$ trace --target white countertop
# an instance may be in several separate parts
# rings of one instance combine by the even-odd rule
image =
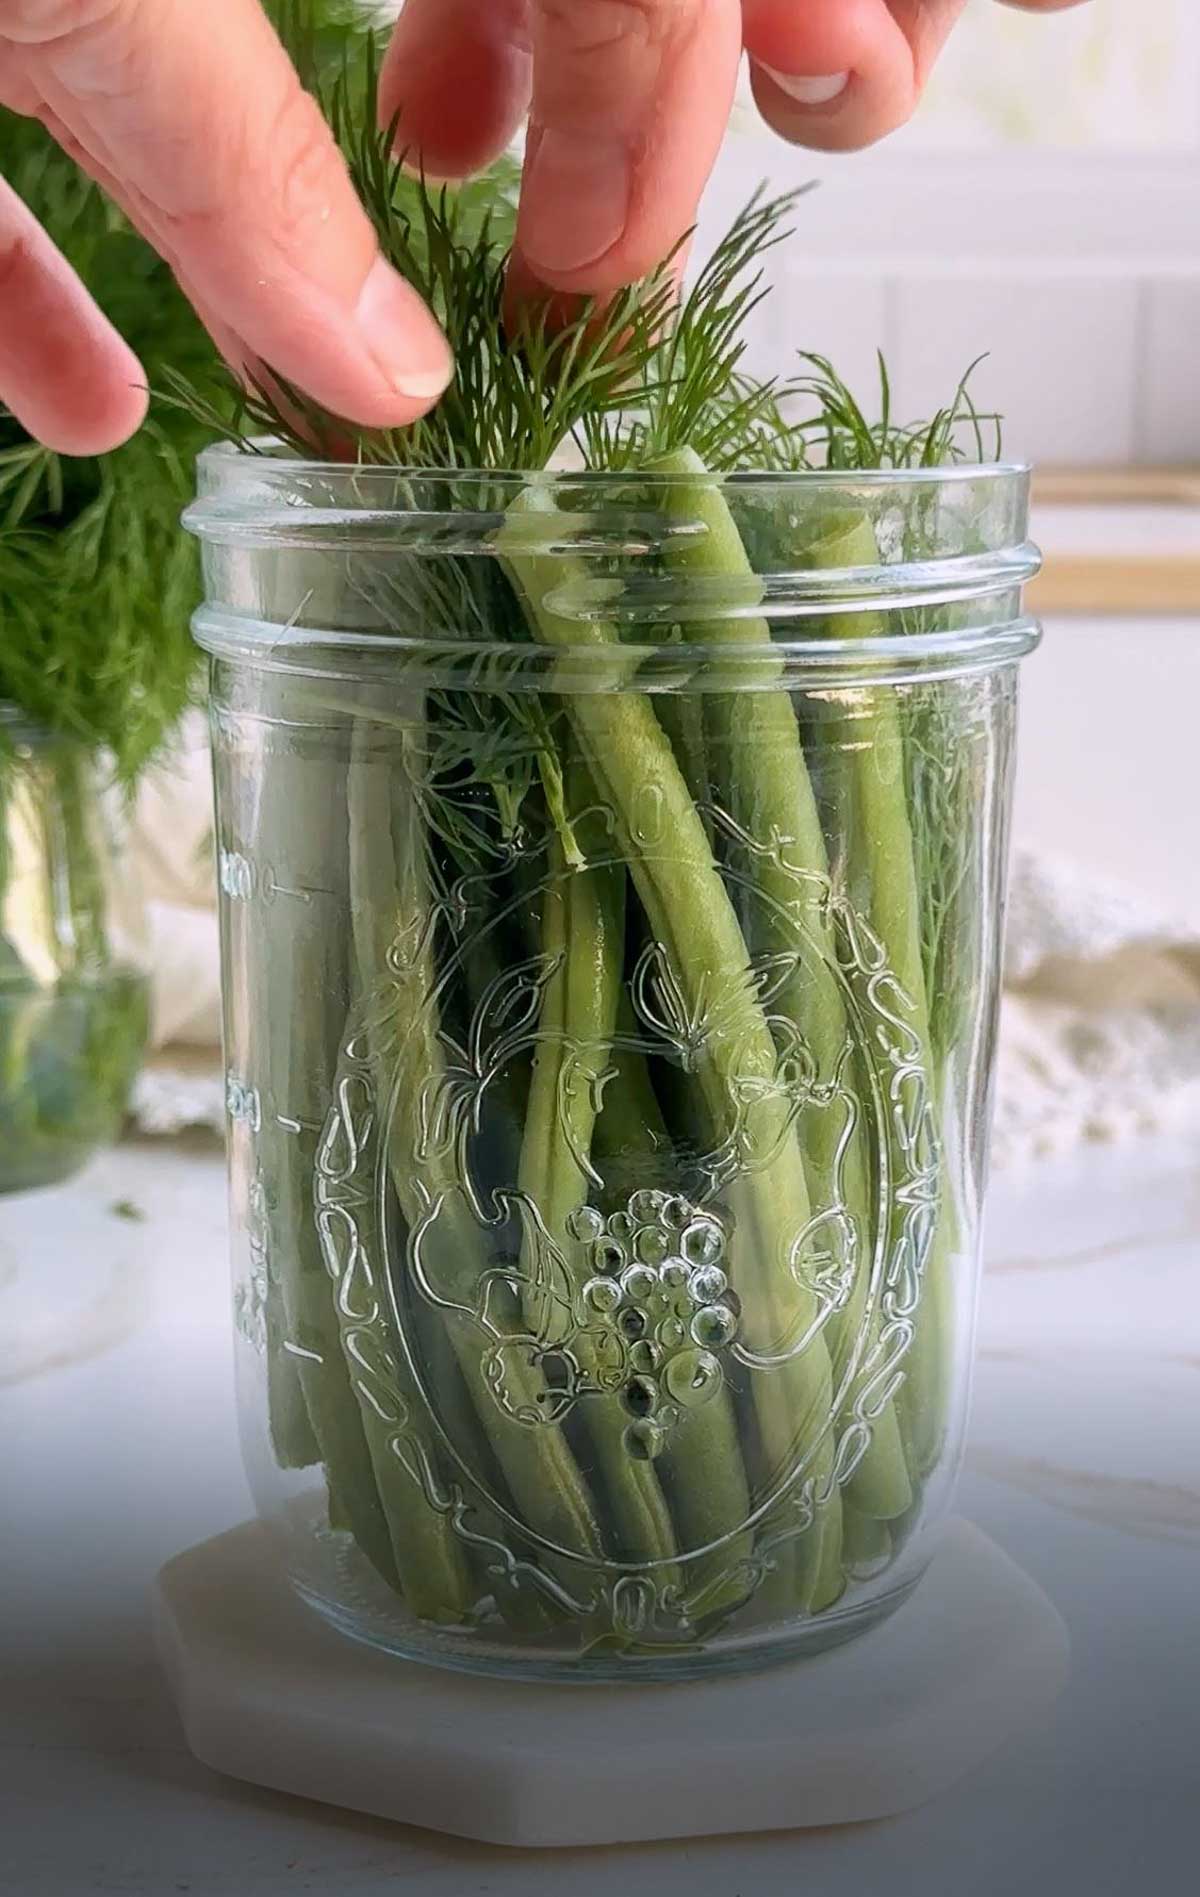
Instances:
[[[68,1189],[0,1203],[0,1437],[3,1444],[4,1538],[0,1574],[0,1888],[23,1897],[84,1897],[84,1893],[301,1893],[546,1894],[717,1897],[808,1889],[832,1897],[1087,1892],[1093,1897],[1190,1881],[1200,1773],[1200,1144],[1103,1150],[998,1185],[992,1206],[974,1424],[958,1506],[1042,1583],[1070,1625],[1073,1675],[1055,1719],[944,1798],[905,1818],[856,1829],[569,1853],[506,1852],[336,1812],[217,1778],[188,1755],[148,1639],[146,1595],[165,1558],[250,1512],[237,1451],[231,1390],[222,1164],[213,1149],[129,1145],[101,1160]]]

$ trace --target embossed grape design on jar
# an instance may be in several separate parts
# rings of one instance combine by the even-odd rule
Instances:
[[[855,475],[457,476],[337,467],[212,449],[188,521],[203,542],[222,887],[238,1370],[245,1455],[258,1505],[296,1587],[327,1619],[382,1648],[436,1663],[536,1678],[677,1679],[805,1654],[856,1634],[903,1602],[932,1557],[962,1444],[978,1265],[1018,663],[1037,641],[1020,594],[1037,561],[1026,536],[1027,471],[1010,465]]]
[[[570,1236],[587,1248],[594,1274],[584,1286],[584,1301],[599,1318],[608,1317],[628,1345],[629,1376],[621,1395],[631,1419],[623,1437],[628,1455],[652,1460],[666,1447],[669,1431],[691,1411],[718,1396],[725,1382],[716,1349],[732,1342],[737,1330],[737,1301],[718,1262],[725,1249],[725,1232],[717,1218],[676,1195],[644,1187],[633,1192],[626,1206],[607,1219],[592,1204],[580,1206],[567,1223]]]

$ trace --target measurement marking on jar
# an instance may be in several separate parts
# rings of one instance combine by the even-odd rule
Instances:
[[[290,897],[308,904],[316,897],[332,897],[334,892],[326,886],[293,885],[281,883],[271,876],[265,886],[264,893],[269,901],[278,896]]]
[[[287,1354],[319,1364],[325,1362],[321,1353],[305,1348],[289,1339],[284,1339],[282,1347]]]

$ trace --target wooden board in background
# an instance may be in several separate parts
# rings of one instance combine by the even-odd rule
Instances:
[[[1169,615],[1200,615],[1200,556],[1170,556],[1103,558],[1092,556],[1048,555],[1041,574],[1031,583],[1025,595],[1031,611],[1039,615],[1072,614],[1104,616]]]
[[[1200,505],[1200,467],[1179,466],[1162,468],[1142,467],[1089,468],[1049,467],[1035,469],[1033,479],[1033,496],[1035,503],[1046,505]]]
[[[1027,597],[1031,610],[1040,614],[1085,614],[1101,616],[1174,615],[1200,614],[1200,549],[1140,554],[1123,549],[1110,555],[1050,550],[1042,574],[1029,586]],[[1159,468],[1042,468],[1034,472],[1033,497],[1035,506],[1062,508],[1180,507],[1198,509],[1198,547],[1200,547],[1200,467],[1183,466]]]

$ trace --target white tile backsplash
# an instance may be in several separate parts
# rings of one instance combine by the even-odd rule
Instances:
[[[1195,618],[1133,617],[1118,618],[1048,617],[1042,647],[1023,665],[1014,833],[1016,844],[1063,857],[1144,894],[1153,911],[1200,916],[1200,851],[1196,846],[1194,709],[1200,689],[1200,623]]]
[[[864,403],[875,404],[875,349],[883,347],[897,387],[897,409],[915,418],[946,400],[955,377],[976,353],[991,352],[975,383],[976,396],[1006,413],[1006,450],[1046,463],[1200,462],[1200,160],[1174,162],[1015,150],[992,156],[943,154],[936,163],[906,157],[899,141],[843,161],[749,137],[730,141],[705,202],[695,256],[703,257],[761,177],[775,190],[819,176],[823,187],[796,206],[794,237],[766,262],[777,288],[755,318],[750,362],[761,373],[787,375],[801,346],[831,354]]]
[[[1137,450],[1139,460],[1152,463],[1200,462],[1200,272],[1160,277],[1144,284]]]
[[[829,355],[869,413],[877,411],[877,351],[883,349],[891,375],[896,413],[907,420],[927,415],[950,398],[958,376],[976,356],[984,356],[970,385],[979,408],[1001,412],[1005,454],[1047,464],[1200,463],[1200,269],[1147,276],[1115,269],[1040,269],[1026,261],[1013,269],[921,262],[902,273],[878,264],[851,267],[785,266],[749,323],[746,365],[753,373],[787,378],[798,373],[797,351],[809,349]]]
[[[746,365],[756,373],[790,378],[805,371],[797,359],[799,350],[810,350],[833,357],[841,374],[866,404],[875,393],[878,378],[876,350],[884,345],[886,334],[886,285],[882,273],[824,269],[820,273],[784,267],[773,293],[753,312]]]
[[[1049,271],[1018,265],[975,272],[944,267],[926,274],[895,277],[890,293],[891,324],[887,343],[899,410],[921,416],[948,400],[956,375],[976,356],[988,352],[971,383],[977,406],[1003,414],[1005,454],[1046,463],[1123,463],[1134,457],[1139,297],[1138,279],[1122,272]]]

